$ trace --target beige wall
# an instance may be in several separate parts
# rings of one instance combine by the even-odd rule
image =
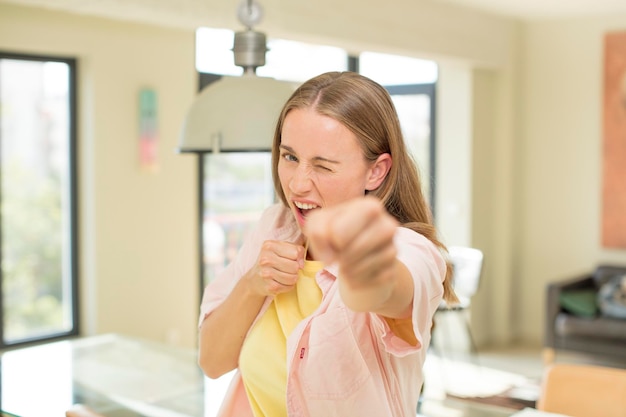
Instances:
[[[525,28],[523,53],[521,58],[523,78],[521,86],[520,124],[521,132],[519,150],[516,161],[519,167],[519,181],[516,199],[519,215],[516,232],[519,241],[515,251],[516,265],[514,277],[516,286],[515,314],[521,318],[517,325],[520,338],[532,341],[540,341],[543,312],[543,290],[549,281],[592,270],[600,261],[626,265],[626,250],[608,250],[602,248],[600,237],[602,146],[603,35],[610,30],[626,30],[626,15],[610,17],[537,22],[527,24]]]
[[[609,30],[626,30],[626,15],[619,16],[527,22],[520,24],[519,44],[512,42],[508,63],[497,70],[475,69],[473,89],[473,142],[472,243],[485,250],[486,262],[483,286],[475,298],[472,321],[479,344],[522,343],[539,346],[543,341],[545,288],[549,282],[589,271],[602,262],[626,265],[626,250],[608,250],[601,247],[600,236],[601,191],[603,36]]]
[[[438,222],[447,244],[470,244],[485,250],[485,277],[474,304],[473,324],[479,344],[541,343],[544,289],[548,281],[592,268],[596,263],[607,260],[626,264],[626,251],[604,251],[599,244],[602,34],[608,29],[626,27],[626,16],[577,20],[522,23],[427,1],[400,1],[382,10],[363,3],[361,8],[340,7],[329,0],[312,6],[306,3],[269,1],[263,3],[270,12],[261,28],[272,36],[335,45],[353,52],[370,50],[437,59],[441,67],[438,95]],[[78,56],[80,67],[80,115],[81,283],[84,333],[120,332],[185,345],[194,345],[198,292],[196,158],[174,153],[180,123],[195,91],[193,30],[170,29],[10,6],[0,4],[0,50]],[[137,160],[137,91],[145,85],[156,89],[159,100],[161,170],[156,175],[140,172]],[[234,19],[227,17],[235,7],[218,7],[205,24],[219,26]]]
[[[521,24],[518,24],[511,41],[506,64],[496,70],[477,68],[473,71],[472,108],[473,112],[472,145],[471,195],[472,213],[472,246],[482,249],[485,256],[481,287],[472,304],[472,321],[478,345],[505,345],[519,340],[515,324],[524,318],[514,316],[513,305],[516,298],[514,273],[517,261],[515,245],[516,239],[515,229],[518,219],[516,192],[518,178],[523,175],[516,161],[517,149],[520,139],[518,110],[521,94],[519,90],[520,70],[519,65],[520,45],[524,42],[521,33]]]
[[[74,56],[78,58],[79,88],[79,116],[80,285],[82,330],[84,334],[117,332],[190,346],[195,344],[198,301],[196,178],[195,157],[175,154],[181,120],[195,93],[194,58],[194,31],[166,30],[153,27],[0,5],[0,50],[26,53]],[[159,153],[160,170],[156,173],[141,172],[138,160],[138,93],[141,87],[152,87],[158,95]]]

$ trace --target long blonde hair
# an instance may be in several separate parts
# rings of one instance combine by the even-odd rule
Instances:
[[[283,107],[276,126],[272,150],[272,171],[275,190],[282,203],[288,205],[277,173],[282,129],[286,115],[293,109],[313,107],[318,114],[333,118],[348,128],[357,137],[366,159],[374,162],[380,154],[389,153],[392,159],[392,165],[385,179],[378,188],[367,193],[380,199],[389,213],[397,219],[401,225],[422,234],[443,251],[447,252],[445,245],[438,240],[430,208],[423,195],[417,165],[407,150],[401,130],[398,116],[390,96],[385,88],[365,76],[352,72],[328,72],[315,77],[302,84],[292,95]],[[444,290],[444,299],[449,302],[458,301],[452,286],[452,268],[448,260],[446,277],[443,284]]]

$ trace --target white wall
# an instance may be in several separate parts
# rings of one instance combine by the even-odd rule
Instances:
[[[82,332],[86,334],[117,332],[190,346],[195,345],[198,302],[196,177],[195,158],[176,154],[177,136],[183,116],[195,93],[194,52],[194,32],[159,28],[25,8],[0,5],[0,50],[77,57],[79,80],[78,114],[79,122],[79,156],[80,278]],[[141,172],[138,156],[138,94],[141,87],[152,87],[158,95],[159,152],[158,161],[161,169],[156,173]]]
[[[436,117],[437,134],[436,153],[436,221],[441,238],[449,245],[472,246],[471,218],[472,214],[472,176],[467,174],[472,173],[472,101],[472,71],[468,66],[459,66],[449,65],[439,69],[436,99],[437,106]]]

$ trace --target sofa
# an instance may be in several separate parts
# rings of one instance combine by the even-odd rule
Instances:
[[[604,265],[599,265],[595,270],[589,273],[552,282],[547,285],[547,291],[545,301],[546,313],[544,341],[544,361],[548,363],[553,362],[558,351],[568,351],[590,355],[626,365],[626,319],[620,318],[603,313],[603,309],[599,308],[598,293],[604,284],[626,275],[626,266]]]

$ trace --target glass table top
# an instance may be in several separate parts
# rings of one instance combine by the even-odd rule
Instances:
[[[94,337],[57,342],[4,352],[0,358],[0,409],[21,417],[62,416],[74,403],[81,403],[100,413],[112,416],[138,416],[142,415],[195,417],[204,416],[205,388],[205,378],[196,364],[195,351],[178,348],[116,335],[103,335]]]
[[[216,415],[233,373],[214,380],[205,377],[197,365],[196,351],[113,334],[81,338],[7,351],[0,356],[0,410],[21,417],[65,416],[65,412],[75,404],[82,404],[106,417],[212,417]],[[422,409],[426,417],[510,417],[516,410],[482,409],[465,405],[456,407],[443,404],[424,402]]]

